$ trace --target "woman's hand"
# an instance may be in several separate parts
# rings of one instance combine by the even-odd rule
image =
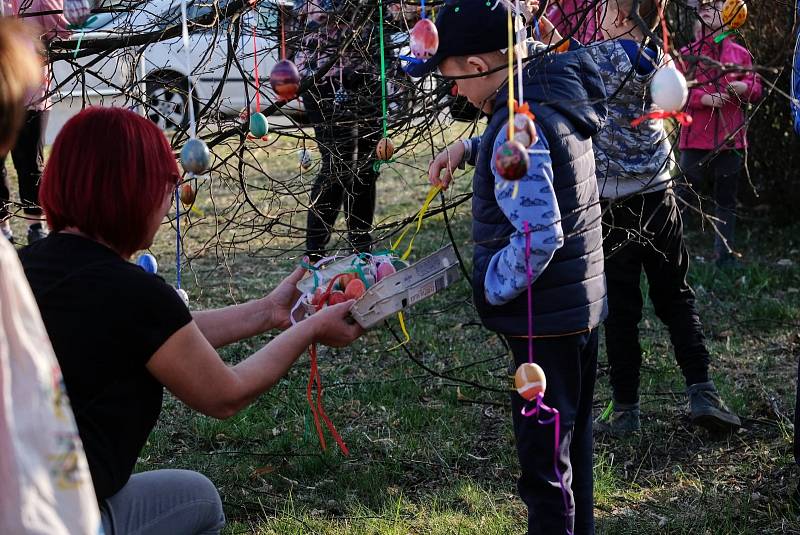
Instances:
[[[303,277],[306,271],[303,267],[299,267],[282,281],[266,298],[265,306],[269,307],[269,313],[267,316],[269,319],[269,324],[264,331],[274,328],[284,330],[291,326],[291,321],[290,316],[292,308],[299,298],[301,294],[296,285]]]
[[[313,341],[332,347],[343,347],[350,344],[364,333],[364,329],[357,324],[350,314],[350,310],[355,300],[350,300],[343,303],[328,306],[320,310],[299,324],[299,328],[305,324],[311,324],[313,331]]]
[[[456,168],[463,163],[465,155],[465,149],[461,139],[450,145],[441,152],[430,162],[428,171],[429,179],[429,183],[433,186],[440,186],[446,190],[449,186],[453,179],[453,173]]]

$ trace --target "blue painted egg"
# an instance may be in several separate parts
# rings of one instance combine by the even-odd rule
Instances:
[[[250,115],[249,124],[249,129],[252,136],[256,138],[260,139],[267,135],[269,128],[269,124],[267,119],[261,112],[257,112]]]
[[[181,163],[183,167],[187,172],[195,174],[201,174],[207,171],[210,166],[210,152],[206,143],[202,140],[194,138],[187,141],[184,146],[181,152]]]
[[[156,274],[158,271],[158,266],[156,258],[151,254],[145,253],[136,258],[136,265],[140,266],[145,272],[152,274]]]

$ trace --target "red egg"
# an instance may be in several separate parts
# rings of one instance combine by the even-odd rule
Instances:
[[[314,293],[311,299],[311,304],[314,306],[319,306],[321,303],[321,299],[324,292],[323,292],[322,288],[317,288]]]
[[[525,399],[530,401],[537,397],[540,393],[544,393],[546,389],[546,377],[542,368],[538,365],[534,363],[525,363],[517,368],[515,375],[515,386],[519,394]]]
[[[495,157],[495,164],[497,171],[504,180],[514,181],[519,180],[527,174],[530,164],[530,159],[526,148],[518,141],[511,140],[506,142],[498,148]]]
[[[186,183],[181,186],[180,191],[180,199],[183,204],[187,206],[192,205],[195,201],[196,197],[196,193],[190,183]]]
[[[410,33],[410,49],[413,56],[422,60],[426,60],[433,56],[438,49],[439,43],[438,31],[434,23],[429,19],[422,19],[417,22]]]
[[[335,291],[330,294],[328,301],[328,305],[334,305],[346,302],[348,300],[343,292],[339,291]]]
[[[343,289],[347,287],[351,281],[358,279],[358,273],[343,273],[337,280],[341,287]]]
[[[361,280],[357,278],[349,282],[346,287],[344,293],[346,299],[357,299],[361,297],[366,291],[366,286]]]
[[[273,89],[282,100],[288,101],[296,98],[300,83],[301,78],[298,69],[292,61],[288,60],[280,60],[273,68],[270,74],[270,83]]]

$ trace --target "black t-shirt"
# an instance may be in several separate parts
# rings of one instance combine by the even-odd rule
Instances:
[[[128,481],[140,452],[160,413],[164,388],[146,369],[145,364],[169,337],[192,320],[190,313],[174,289],[163,280],[124,260],[110,249],[94,241],[73,234],[56,233],[21,250],[19,254],[58,360],[87,457],[98,501],[112,496]]]

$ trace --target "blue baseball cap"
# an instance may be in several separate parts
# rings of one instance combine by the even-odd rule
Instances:
[[[508,48],[507,19],[508,14],[506,0],[447,0],[444,6],[440,8],[435,23],[439,37],[439,46],[437,52],[425,62],[413,62],[405,67],[405,72],[414,77],[421,77],[435,70],[445,58],[491,52]],[[516,43],[516,32],[513,39]]]

